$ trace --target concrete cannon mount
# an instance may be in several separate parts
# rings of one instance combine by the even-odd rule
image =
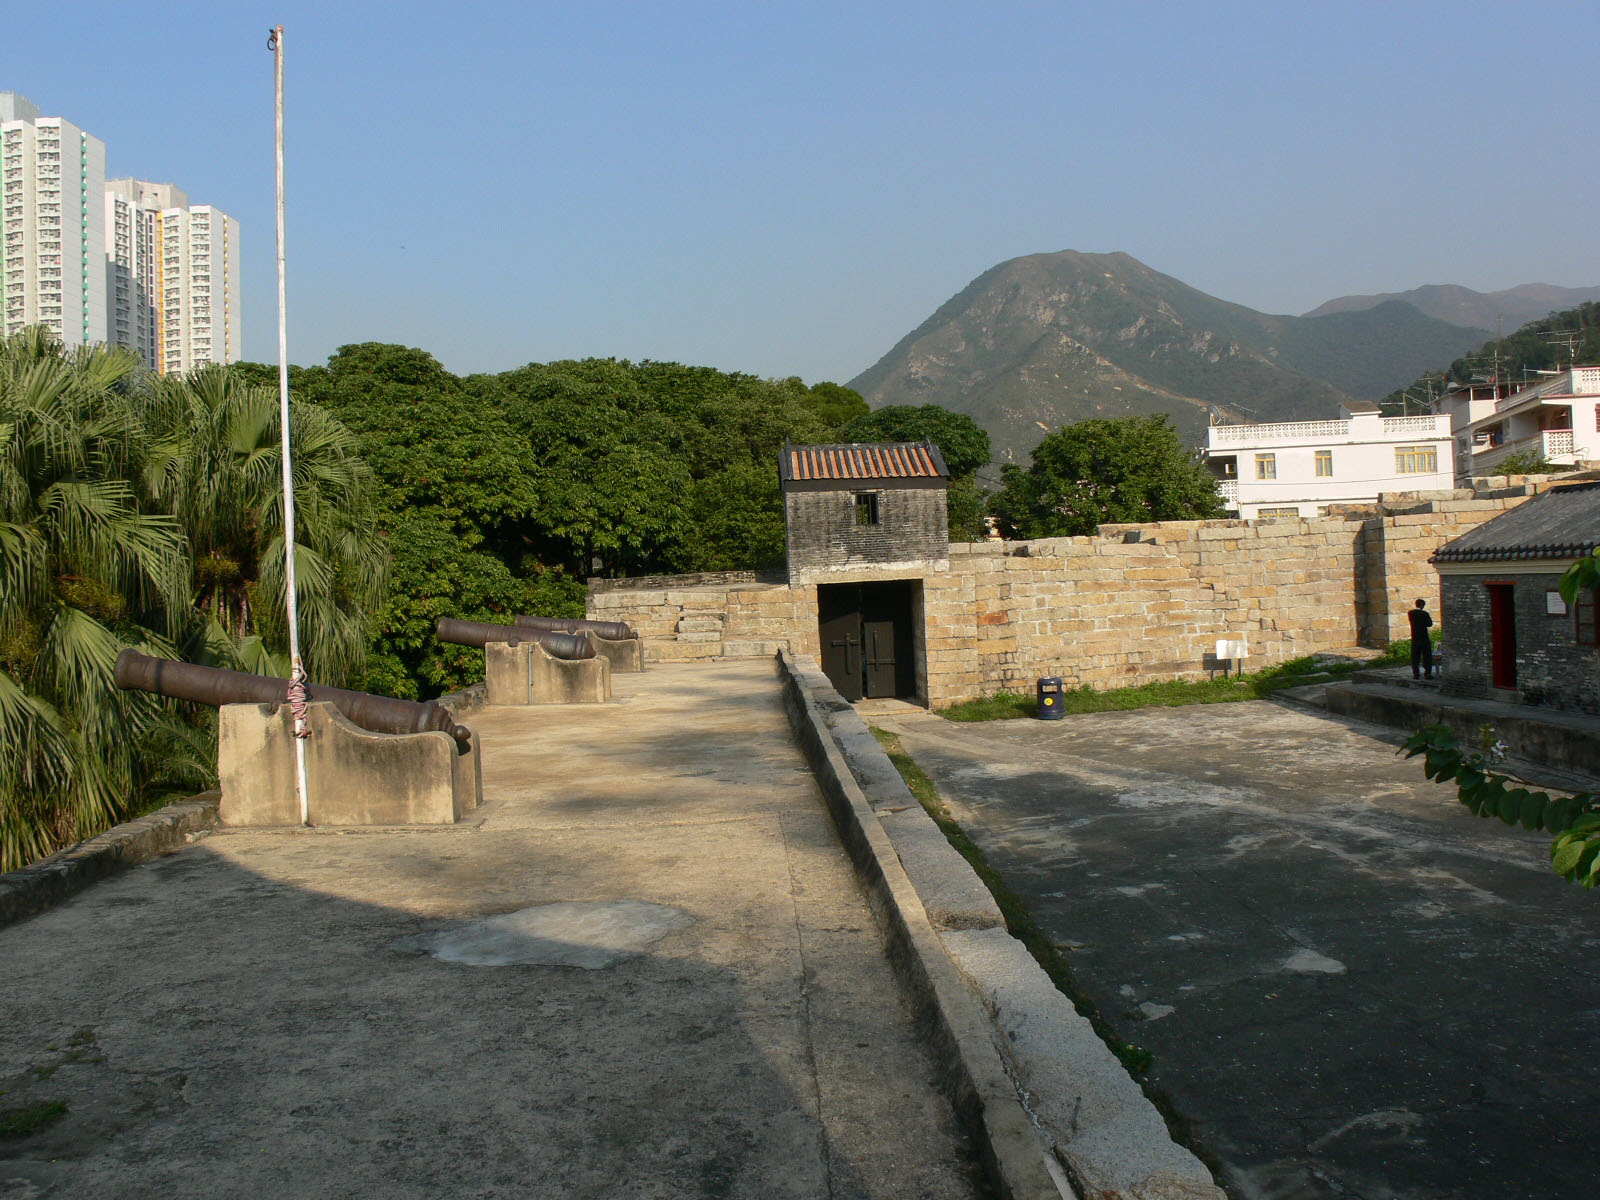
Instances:
[[[486,702],[491,705],[544,705],[604,703],[612,698],[612,664],[602,653],[591,659],[565,660],[552,657],[534,640],[513,643],[489,642],[484,646]]]
[[[460,754],[455,740],[441,731],[399,735],[371,732],[352,723],[329,702],[308,705],[308,722],[312,736],[305,741],[309,821],[314,826],[452,824],[477,807],[481,797],[481,757],[476,736],[468,753]],[[229,704],[219,708],[219,777],[222,796],[218,820],[230,826],[299,826],[293,719],[288,705]]]
[[[770,661],[674,665],[617,677],[614,706],[488,707],[471,714],[482,749],[484,803],[457,825],[349,830],[223,829],[0,930],[0,1109],[66,1105],[24,1136],[0,1139],[0,1196],[283,1196],[679,1198],[968,1197],[982,1194],[980,1156],[942,1086],[945,1070],[885,955],[879,924],[790,731]]]
[[[595,648],[597,656],[605,659],[610,663],[612,673],[637,673],[644,670],[643,642],[640,638],[616,639],[604,638],[590,630],[587,635],[590,642]]]

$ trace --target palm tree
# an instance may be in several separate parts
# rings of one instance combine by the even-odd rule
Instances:
[[[115,657],[128,644],[167,654],[189,613],[188,555],[181,527],[171,515],[142,508],[135,484],[147,445],[128,385],[138,365],[133,355],[102,349],[65,351],[37,327],[0,341],[0,869],[12,869],[61,843],[102,829],[137,802],[141,783],[148,781],[152,739],[182,738],[170,707],[154,697],[118,692],[111,679]]]
[[[202,619],[190,646],[196,657],[232,658],[260,673],[287,675],[279,402],[272,390],[245,384],[224,368],[209,368],[185,378],[154,381],[144,402],[154,450],[145,469],[144,486],[153,501],[174,514],[189,538],[193,554],[192,592]],[[387,594],[388,559],[375,522],[370,471],[358,457],[355,437],[323,408],[298,402],[291,405],[291,445],[296,503],[296,579],[303,655],[310,675],[319,682],[343,683],[359,674],[364,661],[368,618]]]

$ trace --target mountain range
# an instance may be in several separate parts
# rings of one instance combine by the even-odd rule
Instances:
[[[1309,317],[1369,309],[1391,300],[1408,303],[1426,315],[1457,325],[1499,330],[1510,333],[1529,321],[1536,320],[1554,311],[1574,308],[1581,303],[1600,299],[1600,288],[1568,288],[1535,283],[1483,294],[1458,285],[1428,285],[1405,292],[1341,297],[1326,302],[1305,315]]]
[[[984,272],[849,384],[874,406],[935,403],[971,416],[989,432],[998,459],[1021,462],[1048,430],[1085,417],[1167,413],[1187,441],[1199,442],[1212,415],[1225,422],[1331,418],[1344,400],[1378,398],[1484,344],[1493,335],[1489,325],[1467,325],[1440,317],[1437,312],[1480,314],[1510,296],[1540,307],[1586,293],[1537,285],[1486,295],[1459,288],[1425,288],[1395,296],[1341,297],[1302,317],[1270,315],[1205,294],[1122,253],[1098,254],[1065,251],[1010,259]]]

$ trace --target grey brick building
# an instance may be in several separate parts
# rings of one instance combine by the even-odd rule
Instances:
[[[936,563],[948,563],[947,468],[938,448],[926,440],[920,443],[785,445],[780,461],[780,480],[784,497],[789,581],[865,568],[924,567]]]
[[[821,667],[846,699],[883,696],[926,697],[926,622],[923,584],[930,575],[949,572],[947,497],[949,472],[938,448],[928,440],[918,443],[784,445],[780,460],[780,483],[784,495],[789,585],[816,611]]]
[[[1600,628],[1594,591],[1581,596],[1575,607],[1564,604],[1557,589],[1560,577],[1573,562],[1600,549],[1600,482],[1552,489],[1441,547],[1432,557],[1441,580],[1441,623],[1447,656],[1441,691],[1449,695],[1514,699],[1525,703],[1594,712],[1600,711]]]

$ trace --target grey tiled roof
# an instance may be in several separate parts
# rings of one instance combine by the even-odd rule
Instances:
[[[1435,563],[1545,559],[1570,559],[1593,553],[1600,548],[1600,483],[1587,483],[1549,490],[1444,545],[1431,557]]]

